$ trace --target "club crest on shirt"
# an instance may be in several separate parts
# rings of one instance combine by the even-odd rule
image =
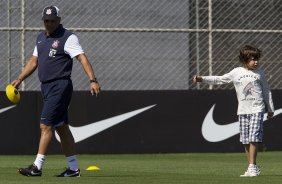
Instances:
[[[58,48],[59,44],[59,41],[57,40],[55,40],[52,45],[52,48]]]
[[[50,15],[52,13],[52,9],[47,9],[46,12],[47,15]]]
[[[50,15],[52,13],[52,9],[47,9],[46,12],[47,15]]]

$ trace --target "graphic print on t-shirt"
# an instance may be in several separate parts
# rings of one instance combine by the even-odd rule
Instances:
[[[244,96],[245,94],[245,99],[246,99],[248,95],[252,95],[252,92],[254,87],[252,82],[250,82],[244,87],[243,92]]]

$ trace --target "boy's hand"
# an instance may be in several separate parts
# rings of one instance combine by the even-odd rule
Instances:
[[[193,83],[200,82],[202,82],[202,77],[200,76],[194,75],[192,81],[193,79]]]
[[[272,118],[274,114],[274,112],[268,112],[267,118],[268,120]]]

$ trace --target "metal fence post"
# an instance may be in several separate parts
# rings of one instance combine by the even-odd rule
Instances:
[[[209,42],[208,46],[209,54],[208,60],[209,64],[209,75],[211,76],[213,74],[212,61],[212,35],[213,37],[212,32],[212,0],[209,0],[208,3],[208,26],[209,34],[208,32]],[[211,89],[214,87],[211,85],[209,85],[209,89]]]
[[[21,66],[22,70],[24,69],[25,65],[25,0],[22,0],[21,2],[22,6],[21,13],[21,24],[22,28],[21,35]],[[21,85],[22,91],[24,91],[26,87],[25,84],[25,80],[24,82],[23,80]]]

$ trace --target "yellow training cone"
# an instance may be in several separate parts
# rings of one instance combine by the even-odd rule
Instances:
[[[90,171],[99,170],[101,169],[96,166],[89,166],[86,170]]]
[[[6,95],[9,100],[13,103],[17,104],[20,100],[20,94],[18,90],[12,85],[7,85],[6,90]]]

